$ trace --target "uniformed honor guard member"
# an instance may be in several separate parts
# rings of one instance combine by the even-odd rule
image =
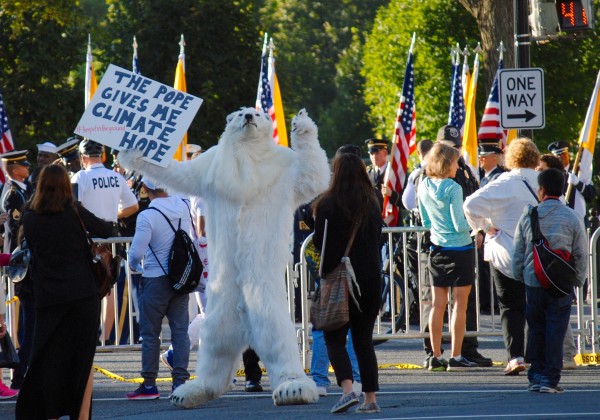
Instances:
[[[81,167],[80,156],[78,148],[80,141],[80,139],[76,137],[69,137],[66,142],[58,146],[56,152],[59,156],[59,160],[54,162],[54,163],[63,165],[67,170],[71,178],[75,173],[80,171]]]
[[[18,245],[18,235],[24,206],[31,196],[31,188],[27,181],[30,164],[27,160],[27,151],[20,151],[16,150],[0,155],[8,177],[2,193],[2,210],[8,214],[8,218],[5,223],[4,242],[4,253],[11,253]],[[35,315],[32,280],[28,274],[23,280],[15,285],[15,293],[19,298],[19,316],[18,335],[20,345],[18,353],[20,361],[18,366],[13,372],[11,388],[16,390],[20,389],[29,361],[32,346],[33,328],[35,321]]]
[[[565,186],[565,194],[569,183],[573,185],[570,197],[568,197],[568,206],[575,210],[575,211],[584,221],[587,226],[588,222],[586,215],[586,202],[589,203],[596,195],[596,190],[592,183],[585,184],[584,182],[580,181],[578,176],[570,169],[569,143],[564,141],[556,141],[548,144],[548,151],[561,159],[565,172],[568,172],[567,182]]]
[[[57,158],[58,156],[56,152],[57,147],[51,142],[45,142],[41,144],[37,144],[38,153],[37,156],[37,165],[34,170],[31,174],[28,179],[33,191],[35,191],[37,180],[42,169],[46,166],[53,163]]]
[[[0,155],[9,179],[4,186],[2,204],[2,210],[8,214],[8,218],[5,224],[4,253],[11,253],[17,246],[17,241],[18,231],[21,221],[22,209],[25,204],[30,199],[31,189],[27,182],[30,164],[27,160],[28,151],[13,151]]]
[[[403,208],[401,200],[401,194],[386,187],[384,184],[385,173],[388,165],[388,150],[387,141],[380,139],[368,139],[364,141],[367,146],[370,159],[372,164],[367,167],[367,171],[370,179],[373,185],[379,192],[377,195],[382,208],[384,196],[389,196],[389,203],[399,208]],[[402,226],[402,219],[398,218],[398,225]]]
[[[503,153],[501,148],[493,144],[480,144],[478,148],[480,184],[481,188],[496,179],[502,173],[507,171],[500,165]]]

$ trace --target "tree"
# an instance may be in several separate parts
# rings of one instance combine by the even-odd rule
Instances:
[[[366,113],[367,109],[362,93],[364,82],[360,74],[361,62],[361,47],[370,28],[377,9],[388,2],[380,0],[325,0],[310,2],[295,0],[266,0],[260,10],[260,20],[265,30],[273,37],[276,46],[277,70],[285,108],[288,117],[305,107],[319,126],[321,143],[332,154],[340,144],[361,142],[373,134]]]
[[[370,108],[370,119],[378,136],[392,137],[399,99],[401,93],[407,56],[413,31],[418,35],[415,50],[415,90],[417,113],[417,129],[418,139],[435,137],[438,128],[447,122],[451,70],[450,49],[458,43],[462,49],[466,45],[473,49],[476,45],[478,38],[478,32],[475,20],[456,2],[448,0],[410,1],[392,0],[387,7],[381,8],[376,16],[372,31],[364,48],[362,73],[366,79],[365,90],[366,101]],[[479,89],[480,104],[486,95]]]
[[[204,101],[190,127],[188,141],[207,147],[214,145],[223,131],[227,115],[242,106],[254,106],[260,67],[260,51],[261,41],[255,20],[255,12],[252,1],[194,0],[108,0],[109,7],[101,44],[100,60],[130,69],[131,65],[133,35],[137,37],[140,70],[142,75],[172,86],[180,48],[179,43],[181,34],[185,35],[186,73],[187,91],[193,95],[201,97]]]
[[[75,2],[65,1],[30,0],[26,2],[17,2],[9,0],[0,0],[0,53],[0,68],[4,69],[0,76],[0,86],[2,86],[11,130],[16,148],[21,149],[27,148],[33,150],[35,143],[50,141],[59,144],[71,136],[83,111],[83,77],[85,65],[85,40],[87,33],[87,22]]]

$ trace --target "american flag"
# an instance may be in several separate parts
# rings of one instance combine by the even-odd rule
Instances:
[[[392,157],[385,174],[384,185],[396,192],[401,193],[404,185],[407,171],[407,161],[409,156],[416,148],[416,112],[414,92],[414,61],[413,50],[416,36],[414,33],[408,56],[403,84],[402,96],[399,104],[394,131],[392,150]],[[389,203],[389,197],[385,196],[383,206],[383,218],[389,226],[396,226],[398,223],[399,208]]]
[[[465,108],[464,97],[462,82],[462,73],[460,63],[460,59],[457,59],[453,66],[453,76],[454,74],[452,85],[449,113],[448,124],[452,125],[458,128],[462,135],[464,131],[464,125],[466,112]]]
[[[279,142],[279,137],[277,127],[277,123],[271,85],[269,77],[269,65],[267,51],[267,36],[265,33],[265,38],[261,60],[261,71],[257,95],[256,109],[262,109],[264,112],[268,113],[271,118],[273,126],[273,140],[277,145]]]
[[[493,83],[484,111],[478,133],[478,141],[481,143],[498,143],[505,147],[507,142],[508,130],[504,130],[500,124],[500,115],[499,92],[499,73],[503,66],[502,52],[501,53],[497,71]]]
[[[138,44],[137,43],[135,35],[133,38],[133,52],[132,65],[132,69],[133,73],[137,74],[141,74],[139,67],[137,51]]]
[[[0,92],[0,131],[1,135],[0,150],[0,154],[8,152],[14,149],[14,145],[8,122],[7,114],[5,108],[4,99],[3,101],[3,96]]]

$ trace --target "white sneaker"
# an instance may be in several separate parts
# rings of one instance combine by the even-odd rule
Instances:
[[[526,368],[523,357],[517,357],[509,361],[503,373],[507,376],[514,376],[519,375],[519,373],[525,370],[526,370]]]
[[[573,370],[577,368],[577,365],[573,359],[569,359],[567,360],[563,360],[563,365],[562,369],[565,370]]]
[[[354,381],[356,382],[353,382],[352,387],[353,390],[356,395],[361,396],[362,392],[362,383],[358,382]]]
[[[323,386],[317,386],[317,389],[319,397],[326,397],[327,395],[327,388]]]

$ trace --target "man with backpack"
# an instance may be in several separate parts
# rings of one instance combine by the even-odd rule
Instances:
[[[142,272],[138,293],[140,312],[140,335],[142,339],[142,366],[141,375],[144,381],[136,390],[127,394],[127,399],[134,400],[156,399],[160,397],[156,384],[159,369],[160,337],[162,321],[165,316],[168,318],[173,349],[173,368],[171,373],[173,380],[173,390],[189,379],[188,367],[190,348],[188,333],[188,293],[179,293],[172,283],[174,261],[170,254],[179,231],[190,232],[192,224],[188,203],[176,196],[170,196],[164,189],[147,179],[141,179],[150,200],[150,206],[138,215],[135,232],[129,253],[129,262],[132,269]],[[142,258],[144,262],[141,268]]]
[[[556,169],[546,169],[538,175],[539,190],[536,192],[541,203],[537,207],[527,206],[521,216],[516,229],[514,241],[515,246],[512,261],[512,271],[516,281],[524,282],[526,294],[526,316],[529,332],[526,352],[530,367],[528,374],[529,383],[528,390],[532,392],[549,393],[562,393],[563,389],[559,384],[563,362],[563,344],[570,317],[574,286],[581,287],[585,280],[588,267],[588,254],[587,235],[581,217],[573,210],[564,205],[558,198],[562,195],[564,174]],[[556,262],[540,268],[533,239],[534,235],[547,241],[547,247],[555,254],[560,254],[562,259],[568,261],[574,270],[574,275],[562,270],[556,271],[550,266]],[[571,281],[559,292],[545,280],[563,280],[567,275]],[[533,209],[537,210],[532,217]]]

